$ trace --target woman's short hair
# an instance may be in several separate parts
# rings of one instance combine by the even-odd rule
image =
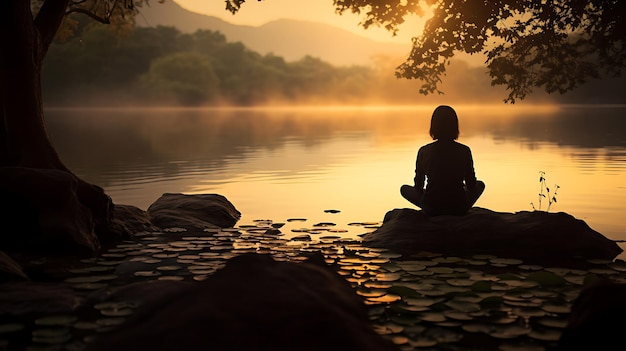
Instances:
[[[454,109],[449,106],[441,105],[435,109],[432,115],[430,129],[430,136],[436,140],[454,140],[458,138],[459,134],[458,118]]]

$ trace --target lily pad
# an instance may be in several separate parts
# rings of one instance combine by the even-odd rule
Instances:
[[[534,339],[544,341],[555,342],[559,341],[559,340],[561,336],[561,331],[554,329],[548,329],[544,330],[533,330],[530,334],[529,332],[529,337],[533,338]]]
[[[516,338],[523,335],[528,335],[531,331],[531,329],[522,326],[516,325],[508,325],[504,326],[499,326],[490,331],[488,334],[493,337],[499,339],[511,339]]]
[[[384,303],[386,304],[398,301],[402,298],[401,297],[397,295],[393,294],[386,294],[381,296],[375,297],[369,297],[366,299],[370,302],[380,303]]]
[[[57,316],[52,316],[42,317],[35,320],[35,325],[42,326],[71,326],[79,319],[75,316],[71,315],[59,315]]]
[[[478,304],[468,302],[456,301],[452,300],[454,301],[449,301],[445,303],[445,305],[457,311],[462,312],[472,312],[479,311],[482,307]]]
[[[566,280],[561,276],[550,272],[544,271],[534,272],[528,275],[527,280],[534,281],[538,283],[543,286],[550,287],[561,286],[566,284]]]
[[[4,324],[0,324],[0,334],[5,334],[17,332],[21,331],[25,329],[25,325],[21,323],[6,323]]]
[[[74,284],[87,283],[94,283],[111,280],[118,278],[118,276],[116,275],[94,275],[96,276],[91,276],[73,277],[65,279],[65,282]]]

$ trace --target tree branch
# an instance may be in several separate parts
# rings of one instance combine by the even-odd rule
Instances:
[[[110,24],[110,20],[108,18],[104,18],[97,15],[85,9],[79,8],[73,8],[69,10],[65,13],[68,15],[72,13],[79,13],[84,14],[90,17],[95,20],[104,24]]]

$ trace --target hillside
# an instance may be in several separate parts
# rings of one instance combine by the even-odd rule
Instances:
[[[240,41],[251,50],[264,54],[272,53],[283,57],[288,61],[295,61],[307,55],[316,57],[335,65],[363,65],[370,64],[372,57],[382,54],[395,57],[403,57],[407,55],[410,49],[410,43],[404,45],[375,41],[329,25],[312,22],[285,19],[273,21],[260,26],[246,26],[231,24],[217,17],[204,15],[188,11],[172,1],[166,1],[142,7],[136,19],[137,26],[153,26],[162,25],[175,27],[183,32],[192,33],[199,29],[207,29],[223,33],[229,41],[234,42]]]

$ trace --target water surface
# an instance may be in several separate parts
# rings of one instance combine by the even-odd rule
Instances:
[[[242,214],[241,225],[263,218],[278,222],[293,218],[306,218],[311,222],[330,221],[347,230],[346,236],[358,235],[362,229],[348,226],[353,222],[380,222],[388,210],[413,206],[399,195],[399,185],[412,183],[417,148],[430,141],[428,129],[433,106],[411,107],[328,107],[205,109],[80,109],[47,111],[47,124],[55,146],[68,167],[87,180],[103,187],[116,203],[129,204],[145,209],[163,193],[216,193],[226,196]],[[622,218],[626,193],[626,106],[547,106],[499,105],[495,106],[455,106],[460,118],[461,141],[472,148],[477,177],[487,183],[486,191],[475,205],[496,211],[511,212],[532,210],[531,202],[538,209],[539,172],[544,171],[552,192],[558,184],[557,202],[551,205],[550,212],[566,212],[586,222],[594,229],[614,240],[626,240],[626,226]],[[336,213],[324,212],[329,209],[340,210]],[[545,200],[540,209],[548,210]]]

